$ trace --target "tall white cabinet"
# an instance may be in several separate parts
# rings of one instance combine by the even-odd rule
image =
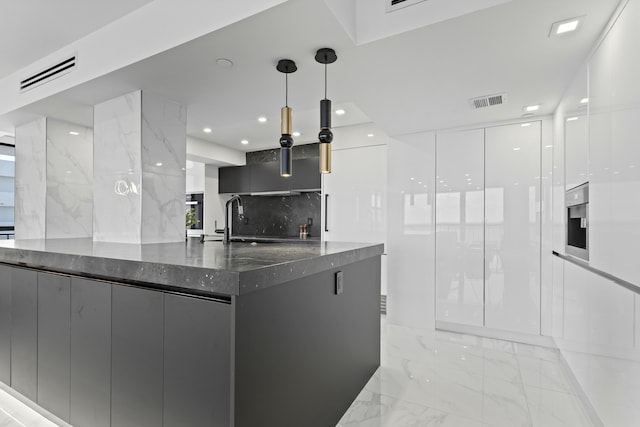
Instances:
[[[437,135],[436,160],[436,321],[540,335],[541,177],[541,121],[480,129],[442,133]]]

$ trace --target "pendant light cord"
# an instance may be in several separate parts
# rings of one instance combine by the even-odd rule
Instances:
[[[285,73],[285,107],[288,107],[288,75],[289,74]]]
[[[325,94],[324,98],[327,99],[327,64],[325,61],[325,86]]]

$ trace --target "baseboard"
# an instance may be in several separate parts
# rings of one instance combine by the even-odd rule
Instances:
[[[446,331],[468,334],[479,336],[504,340],[521,343],[558,349],[552,337],[534,335],[488,328],[479,326],[473,326],[441,321],[436,321],[436,329]]]

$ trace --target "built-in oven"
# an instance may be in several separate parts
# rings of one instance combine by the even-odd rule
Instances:
[[[588,182],[566,191],[565,201],[567,218],[566,227],[566,252],[571,255],[575,256],[588,261],[589,259],[589,217],[588,213],[589,199],[589,185]]]

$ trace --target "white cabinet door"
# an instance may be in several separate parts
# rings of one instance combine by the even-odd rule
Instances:
[[[485,241],[487,269],[485,275],[485,326],[492,328],[540,335],[540,265],[541,245],[540,197],[541,163],[540,159],[541,143],[541,122],[533,122],[526,126],[519,124],[487,128],[485,138]]]
[[[484,129],[437,134],[436,150],[436,320],[440,321],[479,326],[483,326],[484,284]]]
[[[340,150],[334,150],[332,154],[332,173],[323,175],[323,193],[322,208],[324,213],[322,224],[322,238],[326,241],[340,241],[386,243],[386,189],[387,175],[386,171],[387,163],[386,157],[387,149],[386,145],[374,146]]]

